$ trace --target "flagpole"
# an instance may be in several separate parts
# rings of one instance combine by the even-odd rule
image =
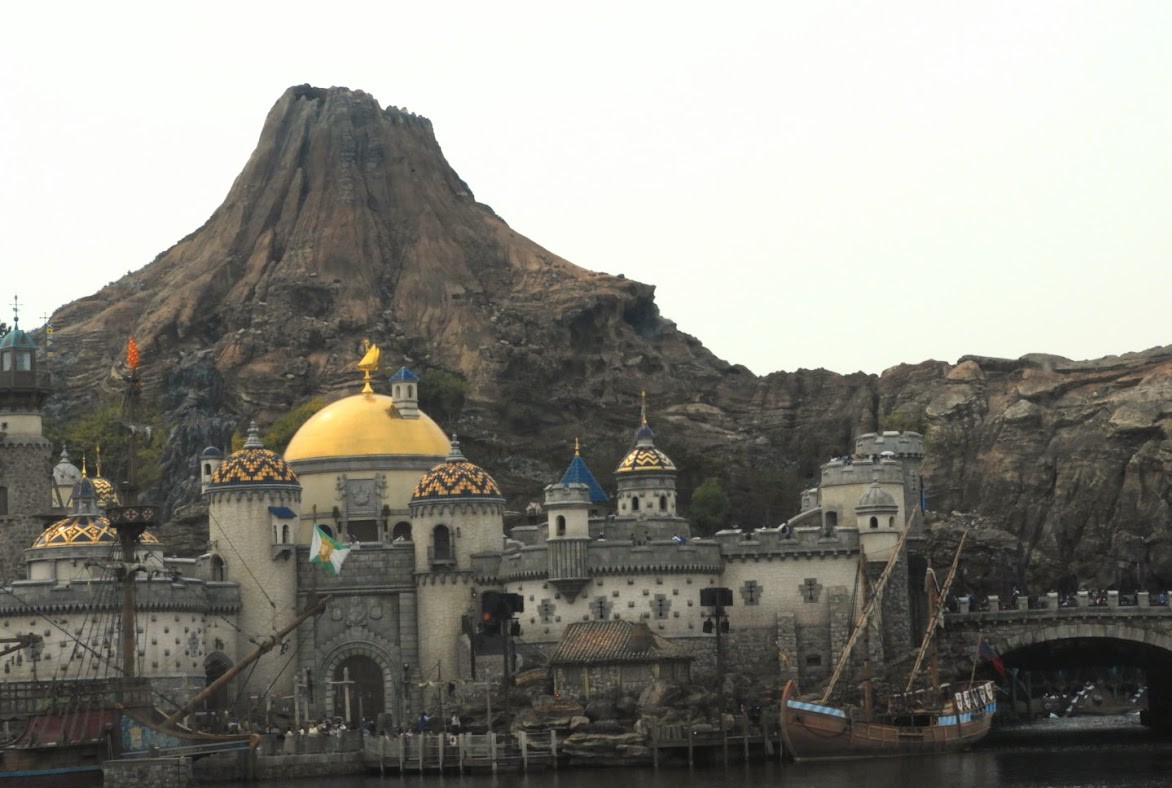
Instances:
[[[980,655],[980,647],[983,637],[983,633],[978,630],[978,639],[976,653],[974,656],[972,669],[969,680],[970,686],[975,679],[975,670],[981,658]]]

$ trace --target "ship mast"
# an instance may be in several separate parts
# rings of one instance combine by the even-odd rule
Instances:
[[[908,518],[904,528],[892,550],[891,555],[881,574],[875,583],[870,597],[856,619],[854,627],[840,654],[834,670],[820,701],[822,703],[828,702],[859,638],[864,632],[876,607],[881,600],[884,587],[898,560],[916,514],[914,511]]]
[[[943,605],[957,573],[961,552],[968,534],[968,528],[962,534],[943,587],[937,587],[930,569],[927,579],[932,578],[928,583],[929,621],[918,651],[916,660],[909,674],[905,692],[911,691],[925,656],[929,655],[930,677],[934,691],[939,688],[939,680],[934,633],[941,622]]]
[[[110,525],[116,532],[121,550],[121,561],[115,572],[122,586],[121,623],[120,639],[122,672],[125,677],[136,676],[136,574],[145,570],[135,559],[135,547],[146,528],[156,526],[158,518],[158,508],[138,504],[137,460],[137,434],[144,429],[137,424],[138,404],[141,394],[141,379],[138,372],[139,354],[137,346],[132,337],[127,344],[126,362],[129,372],[122,376],[126,386],[123,396],[123,410],[124,426],[128,429],[126,475],[121,484],[121,505],[108,507],[106,513]]]

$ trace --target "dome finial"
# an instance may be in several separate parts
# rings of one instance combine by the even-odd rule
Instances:
[[[248,432],[248,437],[244,445],[245,449],[263,448],[264,445],[260,438],[258,428],[255,420],[250,422],[250,426]]]
[[[96,455],[95,468],[97,476],[102,477],[101,457],[101,449],[100,444],[95,445],[95,451]]]
[[[647,426],[648,422],[647,420],[646,397],[646,393],[644,389],[640,394],[641,398],[641,426]]]
[[[450,452],[447,458],[448,461],[458,461],[466,459],[462,453],[460,448],[460,444],[457,435],[453,432],[450,442]]]
[[[87,454],[83,451],[81,462],[81,473],[83,478],[87,478]]]
[[[360,370],[364,372],[364,386],[361,393],[370,394],[374,393],[371,384],[371,373],[377,371],[379,365],[380,351],[378,347],[369,341],[366,337],[362,341],[363,356],[356,366]]]
[[[13,295],[13,330],[19,330],[19,299],[18,295]]]

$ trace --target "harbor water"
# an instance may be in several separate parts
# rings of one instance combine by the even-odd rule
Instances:
[[[1149,788],[1172,785],[1172,741],[1157,739],[1133,717],[1087,717],[1051,720],[1015,728],[997,730],[983,745],[970,752],[944,756],[794,764],[771,762],[689,769],[685,768],[578,768],[517,774],[447,776],[410,774],[404,775],[336,777],[327,781],[331,788],[373,788],[405,786],[424,788],[613,788],[617,785],[645,788],[756,788],[773,785],[807,788],[853,788],[883,786],[934,786],[964,788]],[[288,788],[321,784],[316,780],[288,783]],[[232,783],[223,788],[246,788],[257,783]]]

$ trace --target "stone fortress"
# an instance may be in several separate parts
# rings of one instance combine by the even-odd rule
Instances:
[[[514,669],[543,667],[570,624],[588,621],[638,621],[694,659],[693,676],[713,675],[716,634],[706,630],[700,590],[720,586],[733,592],[725,641],[726,669],[814,685],[829,675],[861,604],[860,575],[877,576],[919,508],[923,441],[916,432],[869,434],[857,438],[853,453],[824,464],[820,486],[803,492],[801,513],[775,527],[695,537],[677,509],[676,466],[656,445],[644,401],[629,453],[617,459],[609,494],[575,450],[561,479],[548,485],[528,524],[505,528],[505,497],[490,473],[471,462],[420,406],[417,377],[404,367],[386,380],[387,394],[366,389],[328,404],[302,425],[281,456],[263,446],[255,424],[239,452],[210,447],[199,458],[201,486],[208,508],[208,548],[198,559],[166,557],[166,546],[144,537],[140,559],[153,570],[139,576],[138,663],[176,698],[188,697],[323,594],[335,595],[323,614],[303,625],[211,702],[212,707],[247,698],[255,708],[288,707],[294,695],[315,714],[341,715],[342,686],[350,688],[357,717],[387,711],[397,721],[442,704],[442,692],[501,674],[501,639],[480,635],[481,599],[487,591],[520,596]],[[0,638],[32,631],[45,637],[36,660],[19,652],[0,659],[6,680],[72,678],[95,651],[109,656],[117,633],[97,628],[114,603],[99,572],[115,541],[101,510],[113,487],[73,465],[64,451],[50,474],[50,447],[41,435],[40,409],[49,393],[28,335],[16,328],[0,341],[0,528],[5,545],[0,610]],[[914,529],[893,572],[870,650],[876,672],[910,651],[923,565],[914,555]],[[315,523],[354,547],[336,577],[308,559]],[[69,508],[43,528],[44,515],[66,501]]]

